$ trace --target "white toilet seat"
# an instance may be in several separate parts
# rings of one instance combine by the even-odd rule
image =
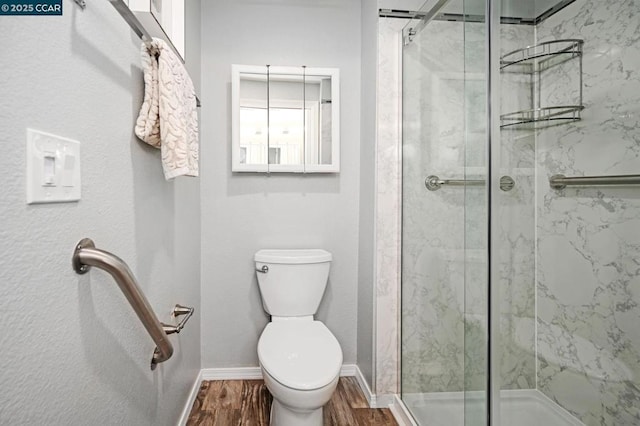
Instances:
[[[341,348],[336,338],[322,322],[310,320],[292,320],[270,322],[265,328],[258,343],[258,355],[261,366],[272,377],[285,387],[298,390],[313,390],[322,388],[330,384],[338,377],[343,360]]]

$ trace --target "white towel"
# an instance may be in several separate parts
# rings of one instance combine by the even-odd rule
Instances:
[[[143,42],[141,54],[145,86],[144,100],[136,123],[135,134],[143,141],[161,150],[162,161],[165,178],[168,180],[180,175],[198,176],[198,129],[197,110],[194,86],[182,62],[163,40],[155,38],[148,45]]]

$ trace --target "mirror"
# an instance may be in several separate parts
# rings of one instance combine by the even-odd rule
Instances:
[[[232,65],[232,72],[232,172],[291,172],[298,173],[339,172],[339,73],[337,69],[323,68],[257,66]]]

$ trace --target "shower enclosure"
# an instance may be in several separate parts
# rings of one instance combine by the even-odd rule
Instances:
[[[640,115],[640,3],[636,0],[502,0],[428,0],[402,30],[402,139],[401,398],[419,425],[546,425],[640,425]]]

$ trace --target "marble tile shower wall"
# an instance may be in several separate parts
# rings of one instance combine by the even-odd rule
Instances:
[[[500,131],[499,167],[501,176],[510,175],[515,181],[515,187],[509,192],[498,191],[493,193],[497,199],[495,211],[497,226],[493,237],[498,261],[497,284],[500,294],[500,347],[501,389],[530,389],[536,387],[535,376],[536,361],[535,346],[535,213],[534,179],[535,163],[535,133],[531,130],[513,130],[506,128]],[[500,74],[501,97],[500,102],[501,114],[532,108],[531,76],[506,67]],[[500,28],[500,50],[503,54],[535,44],[535,30],[533,26],[503,24]]]
[[[582,122],[544,129],[537,133],[537,210],[538,388],[588,425],[640,425],[640,270],[640,193],[638,187],[600,187],[568,188],[560,192],[549,189],[548,177],[558,173],[578,176],[582,175],[637,174],[640,167],[640,7],[637,0],[598,1],[584,0],[575,3],[542,23],[537,30],[538,41],[568,38],[584,38],[584,109]],[[563,95],[562,88],[571,85],[559,84],[542,92],[542,99],[552,101]],[[578,75],[558,75],[558,82],[572,82]]]
[[[381,19],[378,28],[378,85],[377,108],[378,119],[376,157],[377,176],[376,199],[376,357],[375,392],[379,395],[399,393],[399,362],[398,355],[399,335],[398,318],[399,314],[400,258],[400,214],[401,208],[400,141],[400,84],[401,30],[406,24],[405,19]]]

